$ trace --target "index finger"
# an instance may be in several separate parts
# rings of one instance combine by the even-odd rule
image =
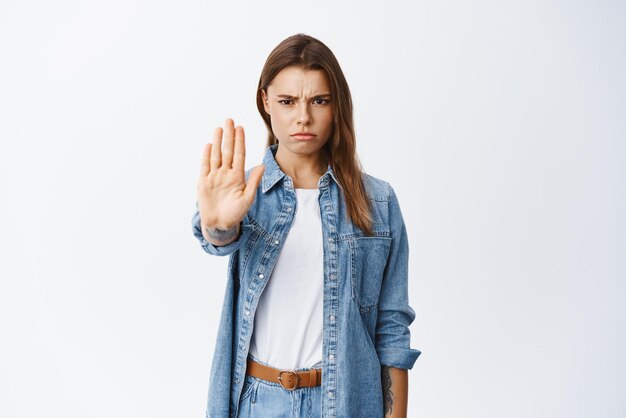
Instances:
[[[244,130],[242,126],[237,126],[235,130],[235,140],[233,158],[233,168],[237,170],[243,171],[245,168],[245,134]]]

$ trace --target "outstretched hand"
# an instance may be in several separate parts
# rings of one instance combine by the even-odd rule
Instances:
[[[264,170],[263,164],[252,169],[246,184],[245,177],[245,137],[243,127],[239,126],[235,127],[232,119],[227,119],[224,128],[217,128],[214,135],[213,143],[208,143],[203,150],[200,174],[197,187],[198,197],[197,201],[203,235],[210,242],[216,245],[224,245],[234,240],[239,235],[239,225],[252,204]]]

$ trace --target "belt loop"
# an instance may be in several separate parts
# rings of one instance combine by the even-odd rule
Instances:
[[[317,379],[316,381],[317,376],[317,372],[316,369],[312,368],[309,371],[309,387],[314,387],[312,386],[316,385]]]

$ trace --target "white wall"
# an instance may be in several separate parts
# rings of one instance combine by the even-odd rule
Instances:
[[[625,417],[624,378],[626,270],[626,4],[619,1],[522,1],[312,2],[102,1],[3,1],[0,10],[0,417],[198,417],[204,414],[209,368],[224,287],[226,260],[207,256],[192,236],[190,227],[201,148],[224,118],[232,117],[247,128],[249,166],[259,162],[266,134],[253,99],[263,59],[280,40],[299,31],[321,38],[335,52],[353,89],[360,156],[367,172],[390,181],[398,192],[411,239],[411,302],[418,315],[412,327],[413,345],[424,351],[410,375],[410,417],[469,417]]]

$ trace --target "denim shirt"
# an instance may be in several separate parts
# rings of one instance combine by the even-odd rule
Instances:
[[[406,230],[395,193],[388,183],[364,174],[364,184],[372,206],[373,236],[367,236],[349,220],[341,187],[330,167],[318,181],[320,213],[322,221],[324,259],[323,312],[322,410],[324,417],[382,417],[384,413],[381,379],[381,365],[410,370],[420,354],[419,350],[411,349],[409,326],[416,316],[408,301],[408,243]],[[253,204],[242,221],[240,235],[236,241],[223,246],[214,246],[202,237],[198,210],[192,217],[192,231],[207,253],[215,255],[229,255],[226,289],[211,370],[206,416],[213,418],[236,417],[246,370],[246,364],[256,309],[262,292],[270,278],[296,211],[296,197],[292,179],[281,171],[274,158],[275,145],[268,148],[263,160],[265,170]],[[296,314],[298,309],[297,301],[285,300],[283,308],[286,314]]]

